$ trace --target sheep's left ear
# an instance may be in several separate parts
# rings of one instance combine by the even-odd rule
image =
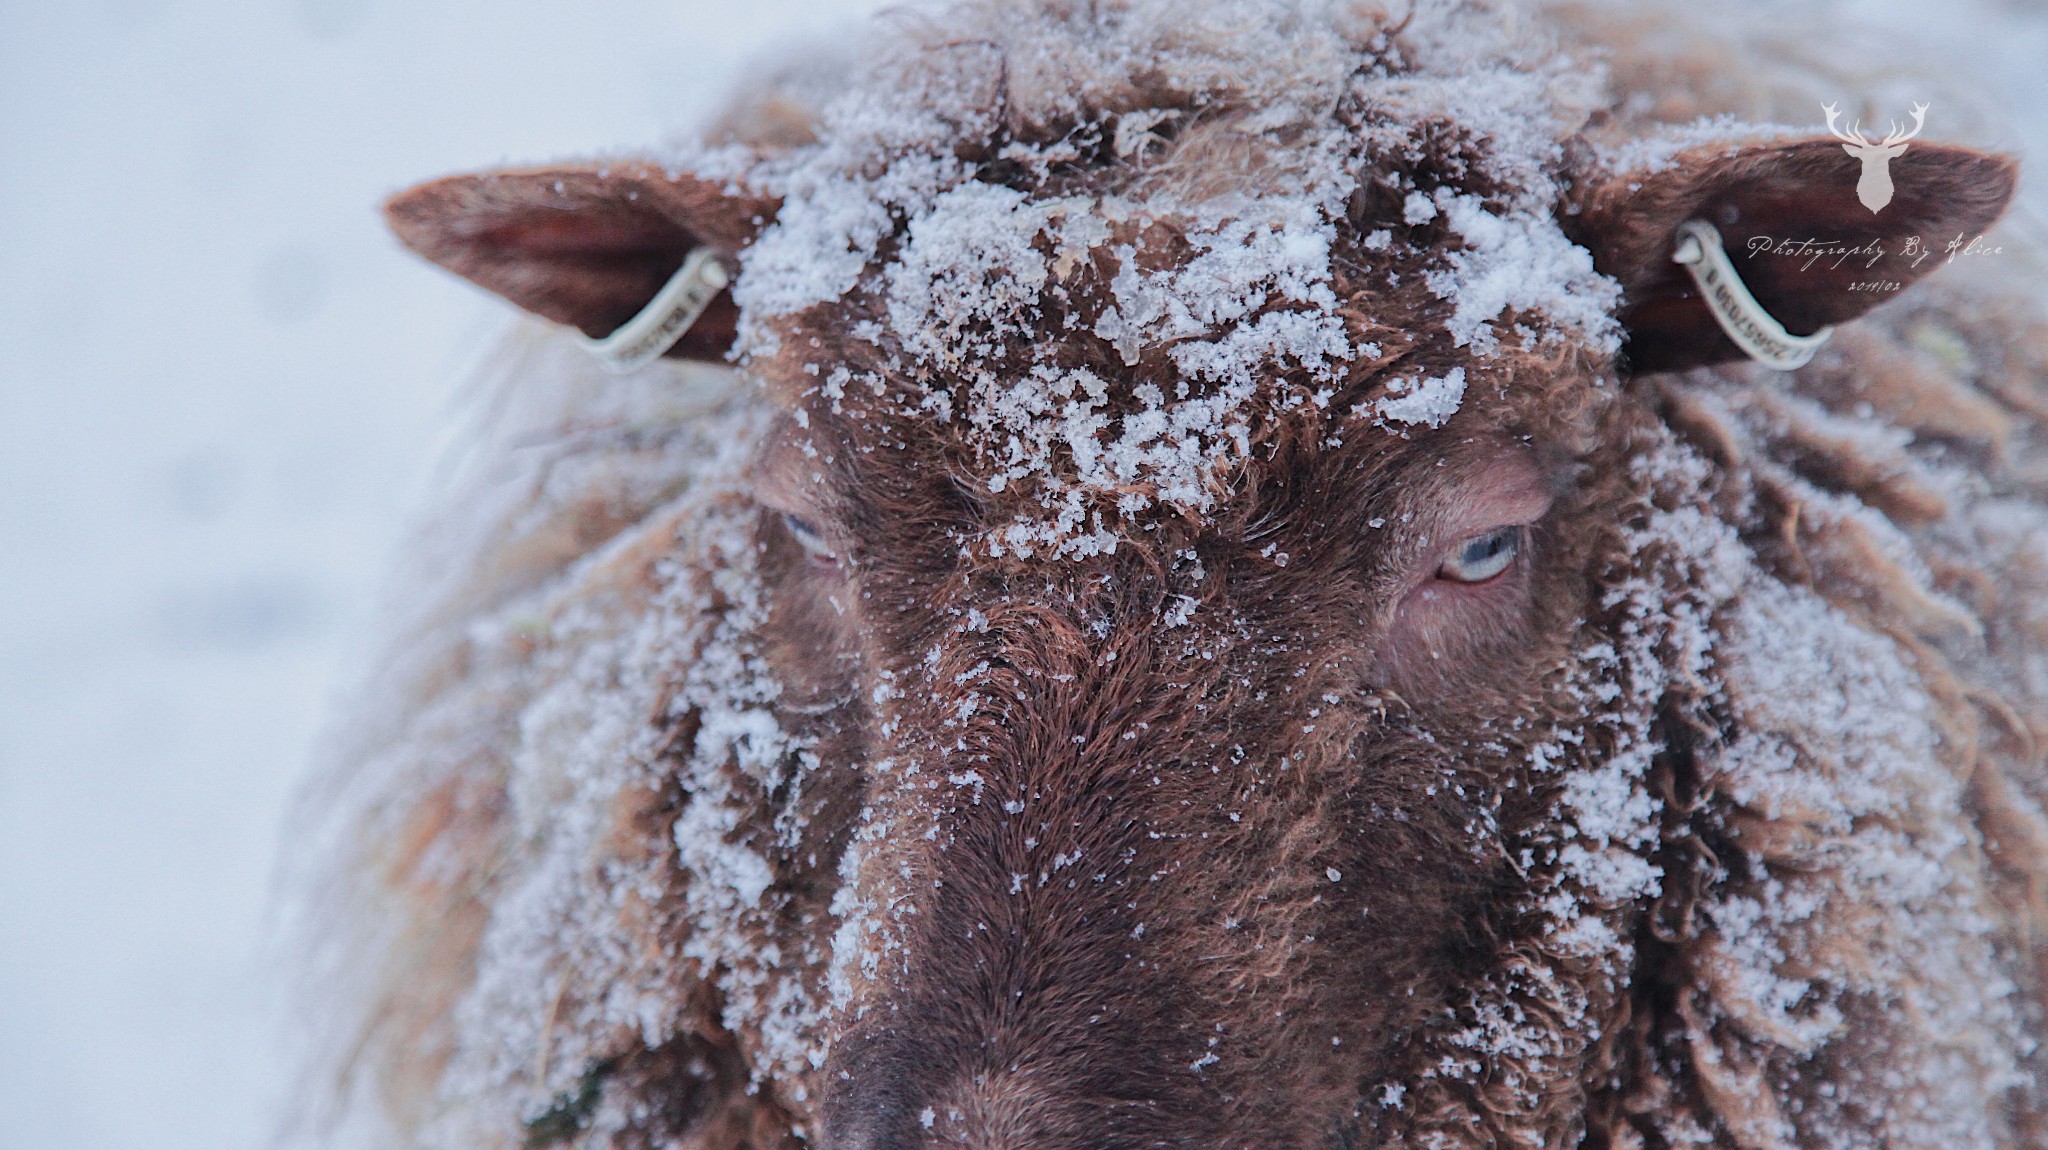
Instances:
[[[386,203],[386,218],[396,235],[412,250],[531,312],[600,340],[642,313],[696,250],[707,250],[725,270],[738,266],[733,258],[772,219],[778,205],[716,181],[643,163],[581,164],[484,172],[447,177],[405,190]],[[738,313],[715,270],[702,290],[712,298],[692,304],[694,323],[666,352],[670,357],[715,360],[723,357],[735,340]]]
[[[1653,171],[1583,175],[1561,213],[1566,232],[1592,252],[1597,269],[1619,281],[1623,289],[1624,362],[1634,372],[1667,371],[1740,358],[1743,354],[1718,326],[1686,269],[1672,260],[1680,224],[1701,219],[1719,230],[1729,259],[1757,302],[1788,331],[1799,336],[1855,318],[1944,264],[1952,241],[1968,245],[2001,216],[2016,189],[2016,164],[2008,157],[1952,146],[1914,143],[1888,162],[1893,198],[1875,214],[1857,198],[1862,165],[1835,138],[1704,147],[1681,152]],[[1829,249],[1816,257],[1812,245]]]

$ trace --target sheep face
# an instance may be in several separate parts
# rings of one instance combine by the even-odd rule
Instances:
[[[874,397],[813,398],[776,423],[755,466],[764,580],[777,600],[767,645],[787,699],[826,763],[806,852],[845,859],[842,834],[859,843],[834,896],[878,965],[843,969],[832,1058],[821,1071],[826,1125],[847,1146],[897,1146],[927,1138],[987,1145],[1314,1145],[1360,1123],[1360,1084],[1393,1079],[1413,1034],[1492,961],[1524,886],[1511,850],[1554,795],[1530,769],[1532,747],[1583,709],[1569,659],[1617,493],[1579,481],[1589,457],[1524,376],[1532,408],[1400,434],[1314,406],[1264,430],[1205,518],[1160,514],[1105,553],[1076,559],[988,552],[988,542],[1037,506],[1028,490],[988,496],[985,464],[914,416],[893,418]],[[1586,377],[1566,375],[1556,387],[1595,390]],[[826,813],[860,811],[849,828]]]

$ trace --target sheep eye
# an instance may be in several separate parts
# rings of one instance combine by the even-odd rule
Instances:
[[[813,524],[795,515],[784,514],[784,524],[792,538],[813,558],[825,562],[836,562],[838,558],[836,551],[827,540],[822,532]]]
[[[1481,583],[1498,576],[1514,562],[1522,545],[1523,527],[1511,526],[1496,529],[1467,540],[1458,546],[1441,565],[1437,573],[1439,578],[1462,583]]]

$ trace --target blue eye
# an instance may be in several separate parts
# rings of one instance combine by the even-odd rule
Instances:
[[[794,515],[784,514],[784,524],[792,538],[808,553],[814,558],[826,562],[835,562],[839,556],[820,530],[810,522]]]
[[[1439,578],[1461,583],[1481,583],[1498,576],[1514,562],[1521,548],[1524,528],[1518,526],[1499,528],[1471,538],[1460,544],[1442,564],[1437,573]]]

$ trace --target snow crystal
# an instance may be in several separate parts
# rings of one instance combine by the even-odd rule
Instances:
[[[928,212],[912,222],[900,256],[887,269],[889,320],[907,352],[943,371],[958,371],[965,363],[998,354],[1005,339],[1029,333],[1035,305],[1050,275],[1046,259],[1031,245],[1056,209],[1031,206],[1023,192],[982,183],[966,183],[937,196]]]
[[[1388,396],[1376,401],[1374,409],[1380,419],[1403,424],[1420,424],[1431,428],[1442,427],[1460,409],[1466,388],[1465,370],[1461,367],[1455,367],[1442,376],[1425,377],[1419,380],[1398,378],[1390,383]]]
[[[1542,311],[1558,324],[1579,334],[1593,350],[1612,355],[1620,347],[1620,329],[1613,315],[1620,302],[1620,285],[1595,271],[1590,252],[1567,239],[1551,220],[1523,214],[1501,215],[1487,208],[1478,197],[1438,190],[1436,204],[1465,245],[1448,256],[1449,268],[1428,273],[1426,281],[1433,292],[1455,305],[1448,327],[1456,342],[1485,354],[1499,344],[1491,323],[1507,312]]]

